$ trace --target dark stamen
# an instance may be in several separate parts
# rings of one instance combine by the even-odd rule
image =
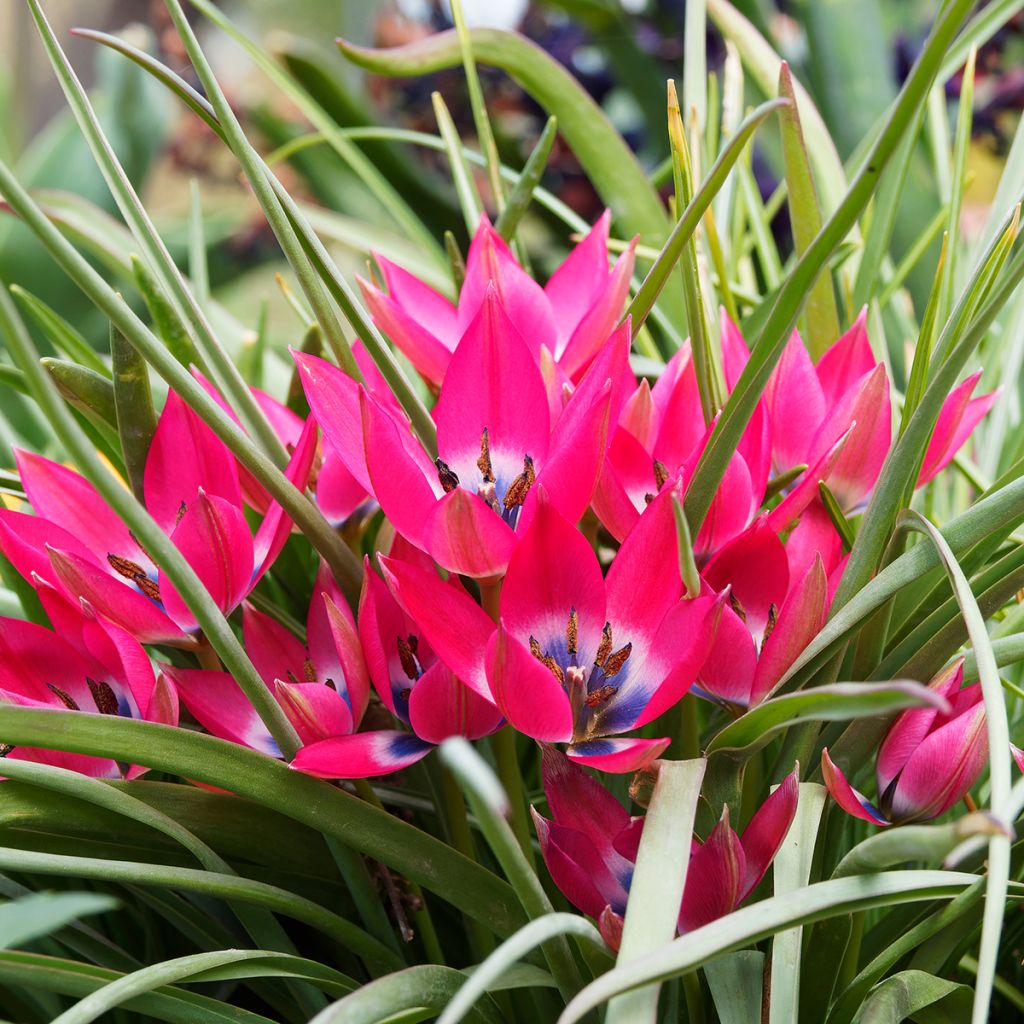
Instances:
[[[645,505],[650,505],[654,500],[656,496],[655,494],[648,492],[644,494],[644,499]]]
[[[406,639],[409,647],[413,654],[418,654],[418,636],[414,634],[409,634]]]
[[[7,757],[15,748],[13,745],[8,744],[4,743],[0,743],[0,759]]]
[[[745,610],[733,591],[730,591],[728,600],[731,607],[740,619],[745,623],[747,618]]]
[[[47,688],[70,710],[78,711],[80,708],[74,699],[64,690],[52,683],[47,683]]]
[[[408,641],[399,636],[396,640],[398,653],[402,669],[407,678],[411,680],[417,679],[419,675],[418,668],[414,652]]]
[[[653,471],[656,485],[659,492],[668,479],[669,474],[667,466],[656,458],[653,462]]]
[[[86,681],[100,714],[107,715],[117,715],[119,711],[118,701],[110,685],[104,681],[98,681],[86,676]]]
[[[595,664],[602,668],[612,650],[613,644],[611,624],[606,622],[602,631],[602,638],[595,659]]]
[[[511,483],[506,492],[503,503],[506,511],[524,504],[530,489],[536,478],[533,460],[530,455],[524,456],[523,470]]]
[[[316,682],[317,676],[315,667],[311,659],[307,656],[303,664],[303,668],[304,678],[306,682]]]
[[[407,702],[410,698],[412,692],[412,688],[404,688],[399,692],[399,696],[402,700]]]
[[[187,510],[186,501],[182,500],[177,511],[175,525],[179,525]]]
[[[610,699],[617,691],[616,687],[606,684],[586,696],[585,700],[586,706],[591,709],[596,708]]]
[[[444,461],[439,458],[435,458],[434,462],[438,472],[438,478],[444,492],[449,493],[458,487],[460,482],[457,474]]]
[[[489,448],[489,438],[488,429],[485,427],[482,432],[480,450],[480,455],[476,463],[481,473],[485,483],[493,483],[495,479],[492,466]]]
[[[566,636],[568,652],[574,659],[578,652],[578,614],[574,607],[570,613],[567,626]]]
[[[777,609],[775,604],[771,603],[768,610],[767,621],[763,635],[762,644],[766,643],[774,630],[776,626],[778,617]]]
[[[529,644],[532,655],[543,663],[552,673],[560,684],[564,686],[565,682],[565,675],[561,667],[557,662],[555,658],[544,653],[535,637],[531,635],[529,639]]]
[[[632,647],[632,643],[630,642],[616,652],[608,656],[602,667],[606,677],[610,678],[617,674],[622,668],[630,656]]]
[[[112,554],[108,554],[107,559],[111,567],[121,576],[136,584],[145,596],[157,602],[161,601],[159,587],[154,581],[150,579],[143,568],[136,563],[126,558]]]

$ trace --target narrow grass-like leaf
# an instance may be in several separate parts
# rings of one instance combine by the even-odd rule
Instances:
[[[942,707],[942,701],[928,688],[912,681],[894,681],[876,684],[856,683],[838,683],[772,698],[750,709],[715,735],[706,748],[709,756],[716,753],[749,754],[763,746],[780,732],[801,721],[842,721],[915,707]]]
[[[558,124],[556,116],[550,116],[547,121],[517,180],[509,192],[504,207],[495,222],[495,229],[504,240],[510,241],[515,234],[517,227],[530,205],[545,169],[558,131]]]
[[[456,127],[441,93],[434,91],[431,96],[434,113],[440,135],[445,144],[449,167],[468,233],[472,235],[475,231],[482,213],[482,204],[473,178],[463,158],[461,144]]]
[[[817,191],[804,138],[798,105],[788,64],[783,63],[779,73],[778,95],[790,103],[781,113],[780,118],[787,193],[795,249],[799,256],[807,249],[821,228],[821,214]],[[807,323],[806,342],[812,356],[816,361],[839,336],[839,320],[831,274],[823,273],[808,294],[805,314]]]
[[[189,274],[196,300],[201,307],[205,305],[210,295],[210,287],[207,258],[205,231],[199,184],[193,177],[189,183],[189,193],[190,201],[188,227]]]
[[[780,898],[806,887],[811,875],[812,863],[826,797],[825,787],[812,783],[800,783],[796,814],[788,832],[773,862],[773,882],[775,898]],[[801,969],[802,928],[779,931],[772,940],[768,1024],[794,1024],[799,1018],[799,1000]]]
[[[971,1004],[971,990],[969,986],[944,979],[922,971],[906,970],[889,977],[873,990],[862,1006],[857,1018],[858,1024],[898,1024],[905,1020],[956,1020],[968,1012]],[[923,1012],[939,1003],[943,1004],[941,1017]]]
[[[37,892],[0,904],[0,949],[7,949],[36,941],[84,916],[101,913],[114,909],[118,905],[115,899],[98,893],[76,892]]]
[[[509,812],[508,798],[497,777],[488,765],[465,739],[454,736],[441,745],[441,758],[458,780],[479,823],[483,834],[517,895],[528,917],[535,919],[553,913],[553,907],[524,853],[516,836],[506,818]],[[563,936],[558,935],[551,938],[543,947],[550,970],[564,998],[568,999],[580,988],[581,980],[569,947]]]
[[[662,761],[657,763],[657,778],[645,822],[630,889],[616,969],[627,968],[642,961],[674,938],[689,864],[693,827],[706,765],[703,759],[687,761]],[[609,1004],[605,1024],[642,1024],[657,1021],[659,986],[653,985],[617,998]]]
[[[71,404],[88,417],[94,424],[103,429],[104,436],[117,445],[117,420],[113,385],[108,377],[79,364],[60,359],[42,358],[40,362],[48,372],[62,396]],[[25,376],[20,374],[20,388],[26,394],[31,394]]]
[[[685,506],[692,529],[702,523],[721,479],[782,351],[806,295],[875,192],[879,176],[900,143],[928,94],[944,52],[972,7],[970,0],[953,0],[943,10],[902,89],[884,129],[871,151],[870,156],[836,209],[809,248],[803,253],[779,290],[746,365],[705,448],[688,489]]]
[[[715,1009],[722,1024],[750,1024],[761,1019],[762,1007],[762,995],[765,954],[755,950],[741,950],[709,962],[704,968]]]
[[[1011,767],[1010,740],[1006,707],[995,661],[985,623],[969,584],[948,543],[939,531],[924,517],[911,512],[906,523],[925,534],[936,548],[953,585],[976,655],[985,708],[988,739],[992,811],[1001,819],[1009,813],[1011,796]],[[979,958],[978,974],[972,1013],[972,1024],[985,1024],[988,1018],[1005,907],[1010,867],[1010,837],[1001,831],[989,839],[988,876]]]
[[[157,420],[153,404],[147,365],[138,352],[113,326],[110,335],[113,381],[113,395],[115,403],[117,425],[128,483],[139,502],[144,502],[143,476],[150,445],[156,430]]]
[[[23,311],[28,314],[58,351],[68,359],[106,377],[110,377],[110,369],[83,336],[68,322],[34,295],[16,284],[11,286],[10,290],[16,301]]]
[[[205,365],[196,351],[186,327],[170,303],[143,261],[138,256],[132,256],[131,262],[132,276],[152,319],[156,332],[171,353],[183,367],[188,368],[195,364],[202,369]]]
[[[672,497],[677,536],[678,553],[681,577],[686,589],[687,597],[693,599],[700,595],[701,582],[695,559],[689,528],[681,503],[677,497]]]
[[[507,939],[477,967],[450,1001],[438,1020],[438,1024],[456,1024],[464,1019],[472,1006],[521,959],[538,946],[559,935],[571,935],[604,950],[604,942],[599,932],[590,922],[576,914],[554,913],[533,920]]]

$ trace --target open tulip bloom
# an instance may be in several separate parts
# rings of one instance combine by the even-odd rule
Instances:
[[[80,150],[92,153],[109,190],[102,212],[84,195],[22,188],[2,153],[0,255],[0,635],[0,964],[0,1016],[28,1024],[105,1017],[304,1022],[421,1016],[502,1024],[647,1024],[679,1018],[710,1023],[889,1020],[894,1004],[974,1022],[1017,1019],[1024,861],[1011,839],[1021,822],[1024,734],[1024,488],[1020,369],[1024,362],[1019,130],[987,214],[961,193],[976,160],[971,99],[1004,96],[995,76],[1018,3],[859,4],[853,18],[809,4],[688,3],[684,39],[661,47],[652,4],[616,4],[613,33],[531,4],[531,37],[464,24],[466,3],[450,2],[453,31],[423,38],[413,6],[396,22],[383,5],[364,28],[405,40],[387,52],[337,41],[385,103],[384,75],[439,74],[436,136],[422,120],[417,89],[402,88],[401,130],[333,123],[361,98],[284,39],[280,65],[227,22],[224,4],[170,0],[158,33],[178,72],[103,32],[80,33],[123,59],[136,117],[97,111],[45,19],[55,0],[28,0],[25,25],[35,25],[86,142],[47,130],[48,186],[77,189]],[[156,102],[165,88],[205,123],[187,144],[244,203],[246,246],[233,216],[205,223],[202,173],[183,224],[172,202],[154,223],[140,205],[146,164],[183,130]],[[254,110],[243,79],[226,95],[191,28],[227,33],[269,76],[273,156],[243,137]],[[874,133],[859,145],[848,128],[865,122],[843,46],[886,69],[900,63],[858,44],[891,37],[920,39],[915,66],[867,104]],[[646,87],[686,53],[683,100],[669,81],[666,138]],[[779,8],[800,48],[799,68],[774,68]],[[470,106],[444,110],[453,67],[466,74]],[[724,68],[698,54],[706,31],[729,46]],[[59,875],[42,913],[17,902]],[[741,117],[744,78],[770,99]],[[160,183],[180,192],[178,160],[160,159]],[[38,153],[0,123],[24,169]],[[620,137],[621,111],[642,115],[642,132]],[[937,934],[957,937],[938,957],[925,945]],[[921,125],[928,127],[930,160],[918,161]],[[477,143],[457,138],[470,113]]]

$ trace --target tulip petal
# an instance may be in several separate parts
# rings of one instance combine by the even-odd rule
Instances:
[[[301,681],[306,678],[304,668],[307,657],[306,647],[296,636],[274,619],[256,610],[246,603],[243,607],[243,636],[246,652],[260,676],[269,687],[276,679]]]
[[[699,680],[693,690],[700,695],[745,707],[750,703],[750,696],[757,665],[757,651],[749,629],[727,602],[723,607],[713,645],[698,674]]]
[[[316,502],[322,513],[331,525],[337,527],[344,523],[369,497],[368,492],[346,467],[330,443],[324,443],[322,451],[322,463],[316,479]]]
[[[289,767],[318,777],[332,779],[351,779],[381,776],[401,770],[419,761],[433,749],[433,745],[411,734],[392,730],[379,730],[330,738],[302,747]]]
[[[499,626],[487,645],[487,677],[494,700],[513,728],[541,742],[567,742],[573,734],[573,716],[567,694],[550,669],[530,653],[527,648]]]
[[[833,798],[842,809],[852,816],[884,827],[890,823],[868,799],[852,787],[841,770],[834,764],[825,748],[822,753],[822,772],[825,785]]]
[[[409,720],[417,736],[431,743],[438,744],[453,736],[463,736],[473,741],[495,731],[502,723],[502,712],[460,681],[443,662],[435,662],[412,686],[408,702]]]
[[[69,552],[85,562],[98,568],[98,556],[85,547],[76,536],[46,519],[33,515],[0,508],[0,549],[18,572],[28,581],[38,587],[37,579],[52,585],[58,581],[47,553],[50,548]],[[77,601],[77,595],[68,595]]]
[[[609,773],[622,774],[638,771],[647,767],[666,749],[670,741],[669,737],[650,739],[638,738],[606,737],[572,744],[566,750],[567,756],[575,762]]]
[[[809,446],[827,412],[825,396],[807,349],[798,334],[794,331],[771,375],[765,394],[772,425],[772,440],[777,468],[782,471],[801,463],[807,463]]]
[[[369,698],[369,677],[355,622],[347,605],[338,593],[333,596],[322,584],[327,573],[321,568],[310,609],[307,633],[310,657],[318,680],[333,687],[350,708],[354,723],[358,724],[366,708]]]
[[[458,328],[456,307],[444,296],[403,268],[374,251],[373,256],[381,272],[389,295],[401,308],[414,314],[417,322],[423,326],[450,351],[454,350],[461,333]]]
[[[587,835],[595,845],[602,849],[613,850],[612,840],[630,826],[632,820],[626,809],[599,781],[553,746],[544,745],[542,749],[542,780],[546,799],[554,821]]]
[[[816,368],[819,381],[825,397],[826,407],[834,406],[854,382],[858,381],[874,369],[876,363],[867,334],[866,325],[867,309],[863,308],[854,323],[821,357]]]
[[[503,575],[515,546],[515,533],[509,525],[475,494],[457,486],[434,504],[423,521],[421,535],[424,546],[438,563],[450,571],[475,578],[488,578]]]
[[[274,694],[289,720],[296,730],[303,744],[311,744],[331,737],[350,734],[354,727],[353,716],[348,704],[342,695],[329,685],[317,682],[292,683],[278,680],[273,685]]]
[[[971,395],[981,376],[980,371],[967,379],[950,394],[944,402],[930,440],[916,486],[922,486],[932,479],[948,465],[992,406],[998,396],[997,391],[971,399]]]
[[[730,826],[727,806],[721,818],[705,841],[691,853],[679,917],[678,928],[681,933],[693,931],[732,912],[738,906],[747,869],[744,851],[739,838]]]
[[[795,770],[787,776],[764,802],[751,819],[744,830],[741,841],[745,858],[745,873],[742,879],[737,902],[741,903],[753,892],[764,876],[786,837],[796,813],[799,791],[799,772]]]

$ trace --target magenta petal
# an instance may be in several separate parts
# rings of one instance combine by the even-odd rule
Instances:
[[[826,747],[822,753],[822,771],[825,784],[830,794],[840,807],[852,816],[884,827],[889,823],[869,800],[852,787],[841,770],[833,763]]]
[[[654,493],[656,486],[653,471],[653,460],[637,439],[620,427],[613,434],[593,497],[594,512],[616,540],[623,541],[640,517],[647,493]]]
[[[500,625],[489,641],[487,652],[487,677],[494,700],[513,728],[541,742],[567,742],[573,734],[573,716],[567,694],[550,669],[537,658]]]
[[[287,680],[291,675],[300,680],[305,679],[304,666],[307,655],[305,646],[285,627],[269,616],[255,610],[248,604],[243,604],[243,635],[246,652],[263,681],[269,686],[277,679]]]
[[[794,465],[808,462],[808,448],[826,414],[826,401],[818,376],[806,348],[798,334],[794,333],[790,338],[770,378],[765,397],[770,414],[776,465],[782,471]]]
[[[323,446],[321,467],[316,479],[316,502],[322,513],[329,523],[337,527],[346,521],[369,497],[367,491],[346,467],[331,445],[328,443]]]
[[[253,541],[241,508],[201,491],[188,507],[171,536],[172,541],[191,566],[219,608],[226,613],[234,609],[250,591],[253,580]],[[167,613],[182,629],[191,630],[197,626],[194,615],[161,570],[160,591]]]
[[[450,351],[454,349],[460,335],[458,327],[456,307],[444,296],[403,268],[375,252],[374,258],[380,269],[390,297],[401,307],[415,316],[416,321],[421,324]]]
[[[811,466],[801,476],[787,496],[772,510],[768,514],[768,522],[774,532],[781,535],[793,530],[805,510],[814,503],[820,501],[819,483],[827,482],[853,432],[853,427],[845,433]]]
[[[380,730],[330,738],[302,747],[291,763],[291,767],[311,775],[332,779],[354,779],[386,775],[410,766],[420,760],[433,749],[433,745],[411,734],[392,730]]]
[[[358,281],[375,324],[409,360],[418,372],[436,386],[443,381],[457,335],[454,307],[448,304],[451,314],[451,323],[445,339],[439,337],[421,317],[430,310],[416,305],[407,306],[360,278]],[[448,302],[419,281],[419,288],[443,302]],[[444,343],[448,339],[452,345]]]
[[[323,431],[325,437],[342,463],[366,491],[371,490],[364,447],[364,428],[360,405],[360,393],[358,384],[338,368],[317,357],[292,350],[298,373],[313,415]]]
[[[793,770],[764,802],[748,823],[743,833],[741,841],[745,857],[745,874],[742,880],[738,898],[739,903],[748,897],[760,882],[777,853],[788,832],[796,813],[799,791],[799,781],[798,770]]]
[[[484,579],[501,575],[507,567],[515,545],[515,532],[478,496],[458,486],[436,502],[423,521],[421,534],[424,545],[435,560],[448,570],[471,577]]]
[[[550,434],[547,393],[538,365],[513,321],[502,306],[493,288],[489,290],[479,312],[467,329],[450,362],[435,411],[437,424],[439,456],[460,475],[463,487],[474,486],[483,479],[477,466],[483,432],[487,429],[491,460],[499,486],[499,500],[503,495],[502,484],[507,485],[522,469],[524,456],[530,456],[540,469],[547,455]]]
[[[699,672],[699,686],[705,695],[745,707],[750,703],[750,696],[757,664],[757,652],[749,629],[729,605],[725,603],[713,645]]]
[[[547,803],[555,821],[564,826],[572,828],[587,835],[595,845],[606,853],[613,850],[613,840],[631,826],[632,820],[625,808],[599,781],[552,746],[544,745],[542,752],[542,779]]]
[[[14,449],[19,474],[29,501],[37,515],[73,535],[79,543],[101,559],[111,552],[138,562],[141,550],[128,529],[99,494],[90,482],[76,472],[48,459],[20,449]]]
[[[586,235],[575,247],[551,276],[543,290],[550,302],[556,324],[558,342],[553,354],[560,359],[567,343],[580,323],[607,289],[609,274],[607,244],[610,226],[610,213],[606,210]]]
[[[458,677],[485,699],[490,698],[485,671],[485,653],[489,639],[496,627],[484,611],[463,591],[439,579],[435,572],[395,559],[381,557],[380,561],[384,575],[392,593],[418,627],[436,653]]]
[[[775,626],[762,646],[750,698],[750,704],[757,704],[767,696],[775,685],[825,623],[828,607],[828,583],[820,557],[815,556],[815,560],[792,589],[779,610]]]
[[[575,762],[609,773],[622,774],[638,771],[647,767],[667,748],[671,738],[642,739],[636,738],[609,737],[571,744],[566,751],[568,757]]]
[[[747,872],[744,850],[739,838],[729,824],[728,807],[704,843],[696,847],[691,853],[679,918],[679,931],[683,933],[693,931],[732,912],[739,905],[743,885]]]
[[[530,526],[516,547],[509,564],[500,598],[501,620],[510,633],[524,644],[533,635],[544,650],[565,645],[567,625],[574,609],[578,620],[578,647],[582,664],[589,664],[596,653],[602,628],[606,620],[604,582],[596,555],[587,540],[547,502],[541,502]]]
[[[572,829],[547,820],[531,808],[542,856],[553,881],[569,902],[584,913],[596,917],[610,904],[606,892],[610,893],[621,910],[625,908],[627,890],[617,885],[598,852],[584,835]]]
[[[988,745],[984,706],[980,703],[930,733],[911,755],[895,783],[895,789],[891,797],[891,816],[894,821],[926,820],[942,814],[963,798],[977,780],[987,761]]]
[[[169,533],[174,529],[182,504],[191,505],[200,489],[240,509],[242,500],[235,459],[221,440],[173,390],[168,396],[148,453],[144,475],[144,490],[147,509],[164,531]]]
[[[941,410],[926,452],[921,472],[918,479],[918,486],[924,485],[949,464],[982,419],[988,412],[997,397],[997,391],[973,399],[969,398],[981,376],[980,370],[959,385],[946,399]]]
[[[410,724],[418,737],[436,745],[453,736],[463,736],[473,741],[495,731],[502,723],[502,711],[460,681],[444,663],[437,661],[413,684],[408,707]]]
[[[47,553],[50,548],[69,552],[88,564],[99,567],[98,556],[85,547],[76,536],[46,519],[33,515],[0,508],[0,550],[22,576],[38,588],[38,580],[56,584],[57,578]],[[72,599],[77,603],[77,595],[69,594]]]
[[[239,685],[229,673],[216,671],[179,669],[163,664],[162,671],[173,683],[182,701],[192,716],[213,735],[251,748],[275,757],[281,756],[278,747]]]
[[[342,695],[329,685],[317,682],[292,683],[279,680],[274,683],[274,694],[303,744],[309,744],[332,737],[351,733],[354,727],[352,712]]]
[[[860,311],[854,324],[826,351],[817,364],[817,374],[828,407],[835,405],[852,384],[874,369],[876,361],[872,352],[866,329],[867,307]]]
[[[189,640],[187,633],[166,614],[161,607],[127,582],[113,576],[72,552],[50,549],[49,556],[52,568],[63,590],[71,597],[85,600],[99,613],[127,631],[142,643],[161,643],[182,644]]]
[[[358,633],[350,609],[338,593],[337,600],[321,585],[313,594],[308,623],[308,643],[310,656],[318,681],[333,686],[349,706],[354,721],[357,725],[369,701],[369,676]],[[317,583],[323,580],[326,571],[322,568]]]

